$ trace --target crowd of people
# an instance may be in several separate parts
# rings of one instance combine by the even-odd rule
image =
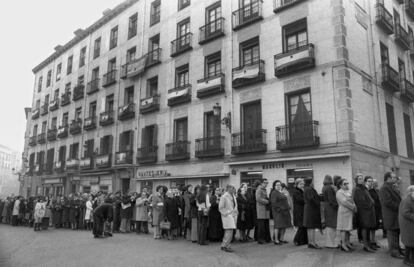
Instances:
[[[399,179],[394,172],[386,172],[382,187],[378,190],[378,183],[370,176],[356,175],[353,181],[349,181],[339,176],[325,176],[321,195],[315,190],[312,179],[296,179],[293,188],[288,188],[279,180],[274,181],[268,194],[268,179],[259,180],[251,187],[243,182],[237,191],[233,186],[229,185],[224,188],[214,188],[208,185],[190,185],[169,189],[165,186],[158,186],[153,194],[144,188],[142,192],[124,194],[120,193],[71,194],[67,197],[40,196],[27,198],[10,196],[0,202],[0,222],[15,226],[24,225],[33,227],[35,231],[46,230],[51,226],[57,229],[61,228],[91,230],[95,239],[110,236],[114,233],[126,233],[149,234],[149,225],[153,226],[153,239],[165,239],[172,240],[182,238],[206,246],[209,242],[222,241],[221,250],[232,253],[231,243],[237,237],[239,242],[255,241],[259,244],[272,243],[282,245],[288,243],[285,236],[287,228],[295,227],[294,246],[306,245],[311,249],[321,249],[315,237],[317,231],[323,234],[326,248],[336,248],[348,253],[356,249],[355,245],[350,242],[351,231],[357,230],[358,239],[367,253],[375,253],[380,246],[377,240],[376,230],[382,229],[383,236],[387,237],[389,252],[392,257],[402,258],[407,265],[414,266],[414,186],[408,186],[405,200],[401,198]],[[350,190],[350,182],[354,182],[353,190]],[[404,245],[404,250],[400,245],[400,240]],[[273,222],[272,231],[269,223]]]

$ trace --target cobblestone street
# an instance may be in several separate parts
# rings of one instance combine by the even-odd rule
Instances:
[[[272,244],[261,245],[251,242],[242,244],[237,242],[232,245],[236,253],[227,253],[220,251],[220,243],[211,243],[207,246],[199,246],[183,240],[170,241],[166,240],[154,240],[151,235],[121,234],[115,234],[112,238],[100,239],[92,239],[92,234],[85,231],[59,230],[50,229],[42,232],[34,232],[32,228],[20,227],[13,227],[1,224],[0,229],[0,267],[38,266],[83,266],[172,266],[220,266],[224,267],[249,266],[293,266],[297,267],[352,266],[391,266],[396,267],[403,266],[402,261],[389,257],[384,248],[380,249],[378,253],[364,253],[360,247],[352,254],[330,249],[314,250],[308,249],[304,246],[298,248],[291,243],[281,246],[276,246]],[[287,233],[287,240],[292,241],[293,230]],[[384,246],[387,240],[383,239],[379,242]]]

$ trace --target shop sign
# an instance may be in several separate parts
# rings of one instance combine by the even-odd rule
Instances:
[[[312,163],[300,163],[296,164],[296,167],[300,168],[307,167],[312,167],[313,166]]]
[[[166,171],[168,170],[152,170],[150,171],[146,171],[138,172],[138,177],[141,178],[146,178],[163,177],[167,177],[172,175]]]
[[[56,178],[52,179],[46,179],[44,180],[44,184],[58,184],[62,182],[61,179],[62,178]]]
[[[99,184],[100,180],[100,177],[93,177],[89,178],[89,181],[91,185],[95,184]]]

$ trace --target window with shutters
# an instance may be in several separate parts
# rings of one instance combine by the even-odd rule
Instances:
[[[157,145],[157,125],[149,125],[142,129],[142,136],[141,143],[141,147],[156,147]]]
[[[80,50],[79,64],[79,68],[85,65],[86,57],[86,46],[84,47]]]
[[[113,28],[112,27],[110,34],[110,43],[109,48],[112,49],[116,47],[117,46],[118,36],[118,26],[117,26]]]
[[[100,155],[104,155],[112,153],[112,139],[113,139],[112,135],[107,135],[103,137],[102,137],[100,141]]]
[[[154,96],[158,94],[158,75],[147,80],[146,96],[149,97],[150,97]]]
[[[156,0],[151,3],[150,20],[150,26],[151,26],[159,22],[160,20],[160,16],[161,2],[160,0]]]
[[[60,81],[61,77],[62,63],[60,63],[57,65],[56,76],[56,81]]]
[[[69,159],[78,159],[79,153],[79,143],[75,143],[71,145],[70,146]]]
[[[138,14],[136,13],[129,18],[128,31],[128,39],[132,38],[132,37],[136,36],[137,32],[137,18]]]
[[[412,137],[411,122],[410,117],[408,114],[404,113],[404,124],[406,141],[407,155],[410,158],[414,158],[413,144]]]
[[[380,49],[381,63],[384,64],[389,64],[389,58],[388,47],[386,46],[381,42],[380,43]]]
[[[397,154],[398,152],[395,123],[394,112],[393,106],[387,103],[386,104],[386,115],[387,119],[388,135],[390,152],[394,154]]]
[[[136,46],[133,47],[127,50],[126,61],[126,63],[129,63],[135,59],[136,55]]]
[[[90,103],[89,106],[89,117],[93,117],[96,116],[97,107],[97,103],[98,102],[94,101]]]
[[[52,76],[51,78],[52,74],[52,70],[49,70],[47,74],[46,88],[47,86],[48,88],[51,84],[51,80]]]
[[[119,149],[120,152],[124,152],[129,151],[133,149],[133,131],[126,131],[120,134]]]
[[[94,46],[93,59],[95,59],[100,56],[101,44],[101,37],[97,38],[94,42]]]
[[[174,122],[174,142],[187,141],[188,135],[188,121],[187,117],[185,118],[176,119]]]
[[[124,105],[125,105],[129,104],[134,103],[134,86],[129,86],[131,87],[125,88],[124,101]]]
[[[94,152],[94,139],[88,139],[90,140],[86,140],[84,144],[84,158],[88,158],[93,156]]]
[[[67,66],[67,75],[71,74],[72,73],[73,61],[73,55],[72,55],[68,57]]]
[[[41,92],[42,88],[43,78],[41,75],[38,80],[38,92]]]
[[[112,95],[108,95],[106,98],[105,111],[112,111],[114,108],[114,94],[110,94]]]

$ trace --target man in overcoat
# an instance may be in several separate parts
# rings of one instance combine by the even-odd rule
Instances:
[[[112,201],[110,198],[106,198],[104,203],[95,208],[93,212],[93,234],[95,238],[105,237],[104,236],[104,226],[105,222],[112,222],[113,216],[113,208]]]
[[[261,183],[256,190],[256,201],[257,223],[257,240],[258,244],[263,244],[271,241],[270,237],[269,222],[270,214],[269,203],[269,199],[266,190],[268,183],[268,179],[263,179]]]
[[[395,190],[394,185],[397,181],[397,177],[395,173],[391,172],[387,172],[384,176],[384,185],[380,188],[379,195],[382,207],[382,212],[384,229],[388,230],[387,231],[387,236],[389,251],[392,257],[399,258],[404,258],[399,243],[399,231],[400,231],[398,219],[399,207],[401,201],[401,197],[398,191]]]
[[[221,214],[222,224],[223,222],[224,235],[221,247],[222,250],[228,252],[232,252],[234,251],[230,248],[230,244],[232,240],[234,230],[236,229],[236,225],[238,212],[236,199],[234,195],[236,190],[233,185],[227,185],[226,191],[220,199],[219,206],[219,210]]]

